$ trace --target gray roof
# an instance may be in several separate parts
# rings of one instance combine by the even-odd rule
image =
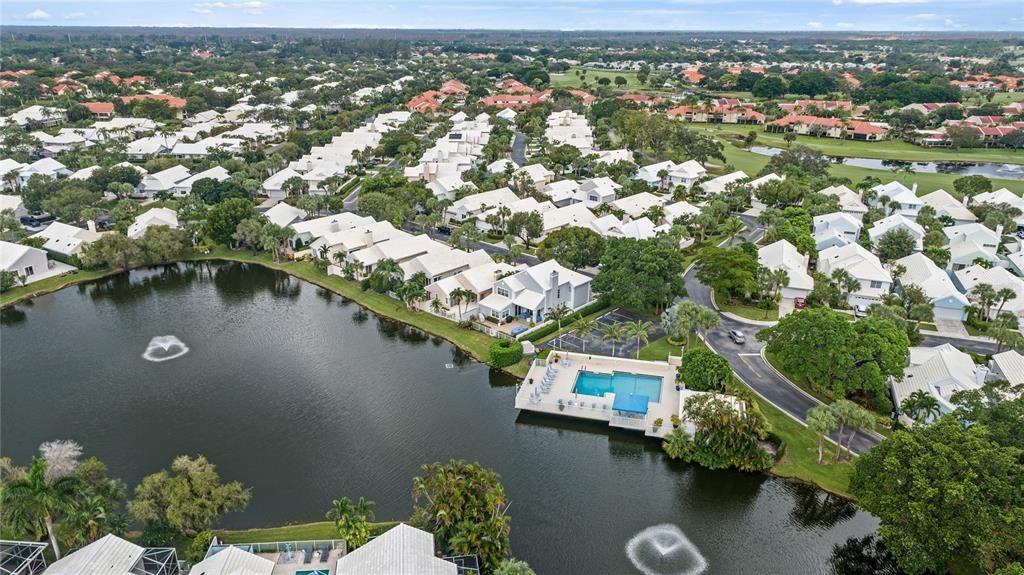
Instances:
[[[338,560],[336,575],[457,575],[458,568],[455,564],[434,556],[434,543],[432,534],[404,524],[400,524]]]

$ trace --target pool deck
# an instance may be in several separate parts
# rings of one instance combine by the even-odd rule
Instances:
[[[671,414],[682,416],[683,404],[689,396],[701,393],[684,389],[677,391],[675,384],[679,358],[670,357],[668,361],[646,361],[577,353],[557,352],[548,356],[551,361],[539,358],[534,361],[516,394],[515,405],[517,409],[540,413],[606,422],[609,426],[644,432],[646,436],[660,438],[672,431]],[[660,401],[648,403],[648,413],[642,417],[632,417],[616,413],[612,408],[615,398],[615,393],[607,393],[601,397],[573,393],[579,371],[608,374],[618,371],[662,378]],[[550,364],[558,370],[548,392],[543,392],[540,385]],[[653,428],[653,421],[659,418],[663,419],[663,424],[656,432]],[[539,400],[534,393],[539,391]]]

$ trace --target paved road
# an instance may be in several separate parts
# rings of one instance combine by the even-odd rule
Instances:
[[[761,396],[796,420],[803,422],[807,411],[821,403],[783,377],[767,363],[760,354],[765,345],[754,337],[759,328],[753,325],[737,321],[720,313],[720,326],[706,335],[706,342],[712,349],[726,358],[738,376]],[[713,308],[710,289],[696,279],[697,267],[692,267],[684,276],[689,299],[699,304]],[[860,432],[855,436],[852,447],[855,452],[862,453],[879,443],[881,439],[879,435]],[[737,330],[745,335],[746,343],[742,345],[734,344],[728,337],[729,330]],[[749,228],[741,236],[755,242],[763,233],[763,229]],[[750,226],[754,219],[745,216],[739,218]]]
[[[509,251],[505,246],[481,241],[473,241],[470,247],[474,250],[483,250],[491,255],[503,255]],[[432,239],[444,243],[449,243],[450,235],[440,230],[434,230],[431,235]],[[519,259],[519,263],[524,263],[531,266],[541,262],[536,256],[523,253]],[[402,227],[402,229],[411,233],[423,233],[424,231],[421,226],[413,222],[406,222]]]
[[[924,334],[923,346],[937,346],[948,343],[967,351],[979,354],[992,354],[996,353],[997,344],[993,342],[970,339],[959,338],[951,336]]]
[[[513,138],[511,146],[511,160],[521,167],[526,164],[526,155],[525,153],[527,140],[527,136],[523,133],[519,132],[515,132]]]

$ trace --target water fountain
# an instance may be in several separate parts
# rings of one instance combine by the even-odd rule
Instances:
[[[637,569],[645,575],[698,575],[708,569],[708,562],[696,547],[675,524],[663,524],[646,528],[630,539],[626,545],[626,554]]]
[[[188,353],[190,349],[182,341],[175,336],[171,335],[165,336],[156,336],[150,341],[142,357],[148,361],[155,362],[162,362],[178,358]]]

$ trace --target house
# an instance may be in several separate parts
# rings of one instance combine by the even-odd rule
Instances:
[[[673,223],[678,219],[682,217],[692,217],[698,215],[701,210],[695,206],[685,201],[681,201],[669,204],[664,207],[666,222]]]
[[[13,113],[8,116],[8,122],[23,128],[37,125],[46,128],[58,125],[67,121],[66,111],[62,109],[53,107],[46,107],[39,105],[33,105]]]
[[[307,215],[305,211],[284,202],[279,202],[263,213],[269,222],[282,227],[287,227],[294,223],[304,220]]]
[[[891,275],[882,265],[878,257],[856,243],[851,243],[844,246],[837,246],[828,248],[819,252],[817,270],[827,276],[831,276],[835,270],[840,269],[846,270],[853,278],[859,282],[859,286],[848,294],[847,299],[849,305],[867,307],[881,301],[881,297],[889,292],[893,282]]]
[[[678,186],[683,186],[688,190],[699,180],[708,174],[706,170],[700,163],[693,160],[688,160],[680,164],[669,161],[665,161],[639,168],[632,178],[646,182],[650,186],[662,189],[673,189]]]
[[[193,175],[175,184],[172,189],[173,193],[178,196],[184,196],[190,194],[195,183],[201,180],[208,179],[212,179],[221,182],[230,179],[230,174],[225,168],[218,166]]]
[[[25,283],[31,283],[56,274],[50,273],[50,264],[46,252],[40,249],[20,244],[16,244],[0,240],[0,270],[10,272],[16,276],[25,278]]]
[[[372,217],[366,216],[359,216],[350,212],[342,212],[337,214],[293,223],[291,227],[294,233],[293,237],[289,242],[292,248],[297,250],[310,245],[315,240],[332,233],[370,225],[376,223]]]
[[[896,213],[879,220],[867,231],[872,245],[877,246],[879,241],[885,234],[899,230],[905,231],[914,239],[915,245],[915,250],[919,251],[922,249],[923,239],[926,233],[923,227],[915,222],[906,217],[901,213]]]
[[[881,207],[888,213],[894,209],[903,215],[914,220],[924,203],[916,194],[917,184],[915,183],[912,189],[906,187],[898,181],[893,181],[886,184],[880,184],[870,189],[876,194],[871,201],[871,207]],[[898,208],[890,208],[894,201],[899,204]]]
[[[534,212],[543,213],[549,210],[557,209],[550,201],[539,202],[534,197],[530,196],[500,207],[507,208],[507,215],[510,215],[521,212]],[[486,232],[491,231],[494,227],[487,221],[489,216],[498,213],[499,207],[495,207],[478,214],[476,221],[477,228],[482,231]]]
[[[179,225],[176,211],[169,208],[153,208],[138,215],[128,229],[127,234],[128,238],[136,239],[143,236],[146,230],[154,226],[165,226],[178,229]]]
[[[1024,279],[1014,275],[1004,268],[1000,267],[985,268],[979,265],[971,266],[954,272],[954,280],[971,301],[976,301],[971,292],[977,284],[988,284],[998,291],[1005,288],[1014,292],[1017,296],[1003,303],[1001,311],[999,302],[994,304],[990,310],[992,314],[1002,311],[1010,312],[1024,321]]]
[[[177,573],[179,568],[175,548],[144,548],[112,534],[108,534],[66,555],[52,563],[45,572],[46,575],[120,575],[132,573]]]
[[[564,110],[560,112],[553,112],[547,119],[547,127],[545,131],[545,138],[554,145],[569,145],[579,149],[584,156],[593,153],[595,149],[594,139],[592,130],[586,117],[569,110]]]
[[[905,368],[902,380],[890,378],[889,382],[894,402],[898,411],[903,402],[916,391],[921,391],[935,398],[941,413],[949,413],[955,409],[952,399],[953,393],[977,389],[982,386],[989,372],[985,366],[976,366],[970,355],[947,343],[936,347],[910,347],[909,352],[909,365]],[[902,414],[905,418],[909,419],[909,414]]]
[[[953,220],[957,224],[961,224],[975,222],[977,218],[966,206],[964,202],[959,201],[945,190],[939,189],[920,197],[920,199],[925,205],[930,206],[935,210],[936,217],[947,217]]]
[[[716,195],[724,191],[729,184],[736,182],[741,182],[749,178],[743,171],[737,171],[732,173],[721,176],[705,182],[701,184],[701,188],[705,196],[709,196]]]
[[[868,211],[868,207],[862,202],[859,194],[851,190],[845,185],[831,186],[820,190],[816,193],[838,197],[841,211],[848,213],[858,219],[862,219],[864,214]]]
[[[607,176],[593,178],[589,178],[580,182],[577,195],[577,199],[589,207],[593,207],[602,204],[610,203],[616,200],[618,192],[623,187]]]
[[[428,254],[451,250],[448,246],[434,241],[426,235],[413,235],[405,233],[396,236],[389,240],[373,244],[367,248],[348,253],[347,260],[355,263],[358,267],[357,277],[365,277],[371,274],[377,265],[384,260],[391,260],[400,265],[415,258]]]
[[[20,218],[28,215],[28,211],[25,207],[22,197],[13,195],[6,195],[0,194],[0,212],[10,211],[13,217]]]
[[[337,263],[338,258],[347,259],[350,254],[359,250],[365,249],[379,243],[411,235],[395,227],[388,221],[375,222],[372,218],[367,218],[368,221],[350,228],[329,232],[324,234],[310,243],[308,248],[315,257]],[[330,266],[328,270],[328,275],[344,275],[340,266],[332,270],[335,266]]]
[[[520,174],[525,174],[528,180],[533,184],[536,189],[540,189],[549,183],[554,176],[554,173],[541,164],[528,164],[515,171],[514,177]]]
[[[506,187],[496,189],[469,195],[452,203],[445,212],[446,220],[452,222],[463,222],[471,217],[477,216],[490,209],[515,203],[519,199],[512,190]]]
[[[292,178],[297,178],[302,179],[302,175],[288,166],[272,175],[263,182],[262,189],[264,194],[273,199],[283,199],[289,195],[289,191],[285,189],[285,183]]]
[[[178,144],[178,137],[171,135],[155,135],[137,139],[127,144],[125,151],[126,155],[132,158],[140,159],[148,156],[166,154],[170,152]]]
[[[479,302],[480,314],[501,322],[514,318],[535,323],[543,322],[546,311],[563,305],[570,309],[577,309],[591,302],[592,298],[590,286],[591,278],[563,267],[554,260],[548,260],[495,282],[492,293]]]
[[[994,231],[980,223],[967,223],[943,228],[943,232],[947,239],[946,245],[951,254],[947,270],[956,271],[974,265],[976,260],[983,259],[993,264],[999,261],[997,251],[1002,235],[1002,228],[999,227]]]
[[[758,249],[758,263],[771,270],[784,270],[788,277],[788,283],[782,287],[780,295],[784,299],[804,298],[814,287],[814,281],[807,270],[809,259],[809,254],[801,254],[788,240],[779,240],[771,244]]]
[[[632,219],[627,216],[620,221],[614,214],[607,214],[590,221],[589,227],[603,237],[616,238],[625,238],[642,240],[655,238],[659,233],[667,231],[670,226],[666,224],[657,227],[648,217],[642,217],[638,219]]]
[[[618,149],[614,150],[596,150],[592,152],[596,155],[595,164],[604,164],[609,165],[621,162],[625,162],[631,164],[635,164],[633,157],[633,153],[629,150],[625,149]]]
[[[182,165],[176,165],[156,173],[144,175],[137,188],[138,193],[151,197],[158,192],[171,192],[179,182],[183,182],[192,176],[191,170]]]
[[[461,176],[457,175],[451,175],[437,178],[427,184],[427,188],[433,193],[434,197],[440,200],[455,201],[457,191],[463,188],[467,188],[471,190],[477,190],[475,184],[462,180]]]
[[[430,300],[439,300],[447,310],[443,315],[458,322],[477,315],[478,303],[492,293],[493,286],[495,282],[505,276],[513,274],[526,267],[521,265],[517,267],[504,263],[492,262],[473,266],[454,275],[430,283],[426,288]],[[462,301],[458,302],[453,298],[453,294],[458,288],[473,294],[472,301]],[[430,302],[421,302],[421,307],[426,310],[431,310]]]
[[[486,173],[491,176],[495,175],[504,174],[511,169],[513,172],[518,166],[511,159],[499,159],[492,162],[486,166]]]
[[[648,192],[643,192],[619,199],[609,204],[613,210],[621,211],[631,218],[636,219],[641,217],[653,207],[658,206],[663,206],[665,202],[665,198]]]
[[[459,569],[456,564],[435,556],[434,535],[401,523],[337,560],[335,575],[366,575],[370,574],[391,575],[458,575]]]
[[[864,121],[822,117],[803,114],[791,114],[765,124],[766,131],[777,132],[792,132],[798,134],[864,141],[878,141],[883,140],[888,132],[888,126],[881,123],[873,123]]]
[[[579,184],[573,180],[559,180],[549,183],[539,190],[541,194],[547,196],[551,202],[557,206],[564,206],[576,202],[579,189]]]
[[[55,221],[50,224],[42,231],[31,236],[45,240],[42,248],[47,251],[56,253],[65,256],[75,256],[79,255],[83,247],[100,239],[101,235],[95,229],[95,225],[91,220],[86,229]]]
[[[28,165],[9,158],[4,158],[0,160],[0,186],[4,189],[15,189],[20,185],[21,181],[20,174]],[[12,172],[19,174],[18,178],[12,181],[8,181],[4,176]]]
[[[497,117],[510,122],[514,120],[517,115],[516,111],[511,108],[504,108],[496,114]]]
[[[474,267],[494,263],[492,258],[483,250],[477,250],[469,252],[451,248],[438,242],[434,242],[437,246],[427,253],[416,257],[400,264],[406,280],[418,273],[422,273],[426,278],[425,286],[453,276]]]
[[[208,554],[206,558],[193,565],[189,573],[197,575],[272,575],[275,566],[275,562],[233,545],[228,545],[212,554]]]
[[[857,241],[862,228],[862,222],[848,212],[835,212],[818,216],[813,219],[813,234],[817,251],[821,251],[830,247],[846,245]]]
[[[986,204],[1006,204],[1021,210],[1022,214],[1015,219],[1019,230],[1024,228],[1024,198],[1011,192],[1006,187],[992,192],[987,192],[976,195],[971,199],[971,203]]]
[[[543,223],[543,229],[542,236],[537,239],[542,239],[551,233],[560,229],[571,227],[587,227],[596,217],[582,202],[561,207],[556,207],[552,209],[548,209],[541,212]]]
[[[51,178],[65,177],[70,176],[73,172],[67,168],[60,162],[52,158],[44,157],[22,168],[20,172],[20,177],[23,183],[27,183],[32,176],[37,174]]]
[[[1024,355],[1015,350],[1008,350],[1003,352],[993,355],[990,364],[993,375],[999,378],[1007,380],[1010,384],[1015,386],[1024,384]]]
[[[82,104],[92,115],[96,120],[108,120],[115,116],[115,105],[111,102],[83,102]]]
[[[964,320],[966,316],[966,308],[969,304],[967,297],[956,288],[949,276],[924,254],[918,252],[894,261],[894,265],[901,266],[905,271],[898,277],[899,286],[915,285],[922,289],[933,305],[934,317],[940,319]]]

